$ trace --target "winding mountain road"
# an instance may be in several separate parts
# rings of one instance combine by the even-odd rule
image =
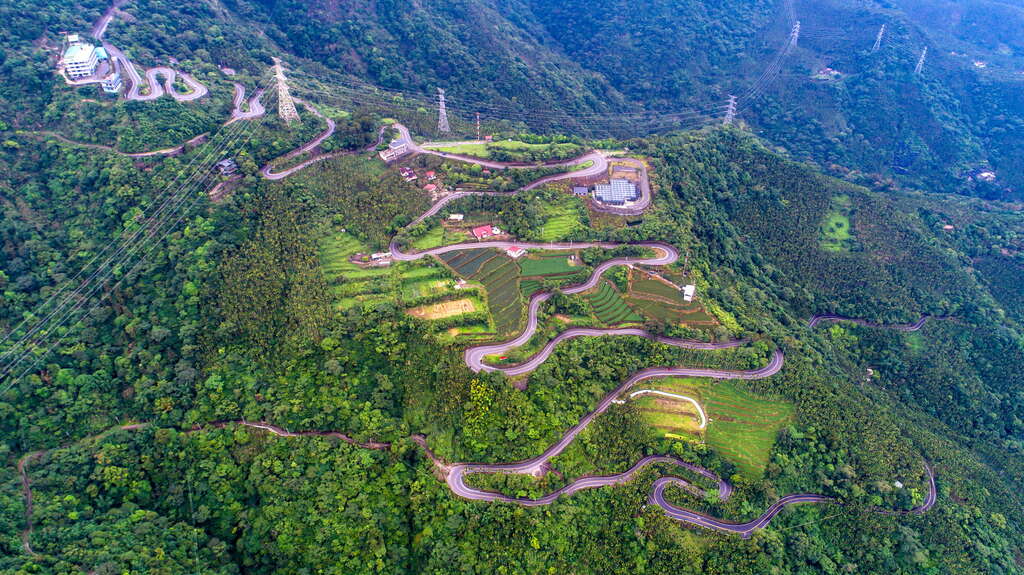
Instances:
[[[265,114],[265,107],[261,104],[261,99],[264,93],[263,89],[257,90],[253,96],[247,101],[247,110],[242,110],[242,105],[245,100],[245,96],[246,90],[245,86],[237,82],[233,82],[234,93],[233,100],[233,107],[230,118],[224,125],[227,125],[239,120],[246,120],[260,117]]]
[[[205,142],[207,138],[207,133],[201,134],[187,141],[183,144],[177,146],[144,152],[129,153],[118,150],[112,146],[106,145],[74,141],[56,132],[50,131],[39,131],[35,132],[25,132],[35,136],[47,136],[52,137],[64,143],[79,147],[108,151],[122,156],[134,158],[142,158],[160,156],[175,156],[184,152],[187,147],[195,146]]]
[[[509,463],[465,463],[443,464],[430,454],[452,492],[463,498],[479,501],[500,501],[526,506],[541,506],[581,490],[628,482],[641,468],[654,463],[666,463],[680,466],[718,481],[720,499],[726,500],[732,492],[731,486],[712,472],[667,455],[652,455],[643,458],[626,471],[618,474],[582,477],[559,489],[538,498],[517,497],[473,487],[466,483],[466,477],[473,474],[496,473],[542,476],[551,469],[551,459],[560,454],[598,416],[608,409],[625,392],[642,380],[666,377],[705,377],[719,379],[761,379],[777,374],[784,364],[783,351],[776,349],[767,365],[757,370],[747,371],[678,367],[652,367],[636,372],[600,401],[594,410],[584,416],[557,441],[535,458]],[[605,329],[572,328],[556,336],[528,360],[513,366],[489,366],[482,361],[486,356],[503,353],[526,344],[537,331],[539,307],[552,296],[552,292],[538,292],[529,299],[527,325],[519,336],[506,342],[470,347],[464,353],[464,361],[472,371],[498,371],[510,376],[525,374],[535,369],[547,359],[559,342],[575,337],[589,336],[628,335],[646,337],[664,344],[693,349],[722,349],[744,345],[744,341],[713,343],[667,338],[636,328]],[[670,518],[697,526],[747,537],[755,530],[763,528],[786,506],[801,503],[836,502],[832,497],[806,493],[788,495],[775,502],[758,518],[746,523],[733,523],[674,506],[664,498],[664,489],[670,485],[677,485],[694,492],[699,490],[682,478],[668,476],[657,479],[652,488],[648,501],[661,507]],[[556,250],[597,247],[611,250],[624,244],[608,242],[577,243],[469,242],[417,252],[405,252],[394,238],[389,246],[394,260],[410,261],[457,251],[479,249],[507,249],[514,246],[530,249]],[[597,266],[585,282],[559,290],[566,294],[575,294],[593,288],[608,269],[620,265],[668,265],[678,260],[679,254],[675,247],[661,242],[645,242],[632,245],[655,250],[655,257],[614,258]],[[402,141],[416,153],[425,153],[500,169],[522,167],[426,149],[415,144],[404,125],[395,124]],[[642,199],[633,207],[608,210],[625,215],[640,213],[650,205],[651,196],[648,176],[643,162],[635,161],[642,173]],[[414,220],[411,225],[419,224],[456,199],[482,193],[492,195],[497,192],[461,192],[444,198]],[[530,189],[551,181],[583,175],[581,170],[546,177],[508,194]],[[935,487],[931,468],[926,463],[930,491],[922,512],[931,507],[935,500]],[[607,169],[607,159],[599,155],[604,161],[584,170],[596,169],[596,173]],[[819,316],[811,320],[811,327],[822,321],[839,317]],[[560,165],[577,165],[591,159],[586,156]],[[919,329],[923,321],[905,328]],[[421,439],[420,443],[426,450],[426,441]]]
[[[116,58],[120,61],[121,69],[127,76],[129,87],[125,94],[125,99],[137,101],[151,101],[167,94],[177,101],[182,102],[194,101],[208,94],[208,89],[189,74],[178,72],[171,68],[163,66],[159,66],[145,70],[145,82],[133,63],[122,51],[108,42],[102,43],[111,58]],[[173,84],[178,75],[188,87],[191,92],[182,94],[175,90]],[[162,86],[157,77],[162,75],[164,79]],[[142,89],[145,85],[147,93],[143,94]]]
[[[119,8],[126,4],[128,0],[113,0],[113,2],[94,25],[91,32],[92,36],[101,43],[111,60],[116,58],[120,63],[120,69],[127,77],[129,88],[125,94],[125,99],[139,101],[149,101],[157,99],[166,93],[178,102],[189,102],[200,98],[208,94],[208,89],[189,74],[178,72],[168,67],[160,66],[145,70],[145,82],[133,63],[120,49],[103,39],[110,23],[116,15]],[[179,74],[190,91],[184,94],[177,92],[172,85]],[[158,80],[158,76],[164,76],[163,86]],[[145,84],[148,93],[142,95],[142,89]]]
[[[674,465],[717,482],[719,500],[726,501],[734,489],[711,471],[669,455],[647,455],[623,473],[581,477],[561,488],[536,499],[519,497],[473,487],[466,483],[466,476],[474,474],[499,473],[541,477],[552,469],[551,460],[562,453],[591,423],[637,383],[650,379],[669,377],[703,377],[717,379],[757,380],[778,374],[784,364],[784,353],[775,348],[766,365],[758,369],[744,371],[709,368],[679,367],[651,367],[635,372],[602,398],[595,407],[541,454],[531,459],[507,463],[445,463],[436,457],[421,436],[413,437],[435,465],[453,494],[474,501],[500,501],[525,506],[542,506],[581,490],[619,484],[629,481],[644,467],[654,464]],[[619,335],[646,337],[663,344],[692,349],[723,349],[744,345],[743,341],[712,343],[662,337],[636,328],[608,329],[572,328],[558,335],[527,361],[515,366],[496,367],[483,364],[483,357],[524,345],[537,331],[539,306],[553,294],[539,291],[530,298],[527,325],[519,336],[507,342],[471,347],[464,354],[467,366],[474,371],[500,371],[508,375],[519,375],[533,370],[548,358],[558,343],[572,337]],[[633,244],[606,242],[577,243],[469,242],[412,253],[403,252],[396,241],[391,241],[392,258],[399,261],[412,261],[455,251],[479,249],[505,249],[515,246],[531,249],[557,250],[594,247],[608,249],[631,245],[655,250],[654,257],[625,257],[611,259],[596,266],[586,281],[559,290],[566,294],[580,293],[596,286],[606,271],[620,265],[668,265],[678,260],[679,254],[675,247],[662,242],[644,242]],[[786,506],[803,503],[836,503],[835,499],[824,495],[805,493],[787,495],[769,506],[760,517],[745,523],[733,523],[675,506],[665,498],[665,489],[672,484],[694,493],[702,492],[697,486],[680,477],[666,476],[655,480],[648,501],[658,506],[672,519],[721,532],[748,537],[756,530],[763,528]],[[391,446],[385,442],[359,442],[344,433],[335,431],[308,431],[292,432],[266,422],[219,421],[206,424],[209,428],[239,424],[284,437],[308,436],[333,437],[363,448],[386,450]],[[592,153],[568,162],[553,164],[571,167],[592,160],[595,165],[579,170],[545,177],[518,190],[527,190],[551,181],[584,175],[587,170],[607,170],[607,157]],[[284,178],[312,163],[338,154],[322,154],[293,167],[275,173],[269,164],[262,169],[263,176],[274,181]],[[335,123],[325,117],[329,128],[309,142],[282,157],[286,159],[312,150],[334,133]],[[417,151],[485,165],[498,163],[422,149],[415,145],[404,126],[396,124],[402,137]],[[930,491],[924,504],[907,513],[923,513],[933,506],[937,496],[931,466],[926,463]],[[25,465],[27,456],[18,462],[28,509],[31,514],[31,490]],[[418,223],[435,214],[455,195],[434,205],[413,222]],[[641,210],[650,205],[650,188],[644,168],[644,200]],[[815,316],[808,324],[812,328],[822,321],[848,319],[837,316]],[[31,517],[27,517],[29,528],[23,537],[26,550],[30,552]],[[917,323],[894,328],[912,331],[920,328],[926,317]],[[875,510],[890,515],[902,514],[892,510]],[[303,102],[307,109],[321,117],[315,109]],[[142,424],[121,427],[138,429]],[[381,129],[377,143],[384,137]],[[502,164],[504,168],[522,167]],[[241,100],[236,91],[236,104]]]
[[[899,331],[912,332],[920,330],[932,316],[922,315],[916,322],[907,324],[883,324],[871,322],[861,319],[832,314],[820,314],[812,317],[808,323],[808,327],[812,329],[816,327],[823,322],[851,322],[861,326],[878,328],[893,329]]]

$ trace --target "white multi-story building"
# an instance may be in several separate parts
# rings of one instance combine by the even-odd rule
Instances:
[[[117,59],[115,58],[110,59],[110,73],[101,80],[101,88],[105,93],[115,95],[119,94],[123,85],[122,79],[120,73],[120,68]]]
[[[68,45],[63,56],[63,63],[65,72],[70,78],[75,79],[87,77],[93,75],[96,71],[100,56],[95,47],[89,43],[83,42],[77,34],[68,36]]]
[[[387,149],[383,150],[379,153],[380,157],[386,162],[390,162],[399,158],[408,152],[408,148],[407,143],[403,140],[397,139],[390,142],[390,143]]]

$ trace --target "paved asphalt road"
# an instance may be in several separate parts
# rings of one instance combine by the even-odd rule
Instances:
[[[264,93],[264,89],[259,89],[255,93],[248,101],[248,111],[243,111],[241,106],[245,98],[245,86],[236,82],[232,84],[234,88],[233,105],[230,119],[224,124],[227,125],[236,121],[256,118],[264,115],[265,109],[261,102],[261,99]]]
[[[908,324],[882,324],[871,322],[861,319],[832,314],[820,314],[812,317],[808,323],[808,327],[813,329],[819,324],[827,321],[831,322],[848,321],[863,326],[870,327],[894,329],[900,331],[914,332],[920,330],[931,316],[923,315],[916,322]]]
[[[161,66],[145,70],[145,83],[149,89],[149,93],[144,95],[140,91],[144,83],[142,78],[132,62],[125,56],[123,52],[108,42],[102,43],[111,58],[117,58],[121,63],[121,69],[128,78],[129,87],[125,94],[125,99],[139,101],[148,101],[157,99],[166,93],[178,102],[185,102],[195,100],[204,96],[208,93],[207,88],[190,75],[178,72],[170,68]],[[179,75],[192,92],[182,95],[173,89],[174,80]],[[164,76],[163,86],[158,80],[158,76]]]

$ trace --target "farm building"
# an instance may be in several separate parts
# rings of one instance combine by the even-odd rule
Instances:
[[[685,302],[691,302],[695,295],[696,290],[696,286],[692,284],[684,286],[682,290],[683,294],[683,298]]]
[[[575,196],[584,197],[589,195],[589,188],[585,186],[573,186],[572,190]]]
[[[448,216],[448,220],[458,222],[463,221],[464,217],[465,217],[464,214],[458,213],[453,213]]]
[[[219,161],[215,164],[215,169],[220,172],[221,175],[231,175],[237,172],[238,167],[236,161],[232,158],[226,158]]]
[[[525,249],[521,247],[517,246],[513,246],[506,249],[506,254],[513,259],[517,259],[521,257],[527,253]]]
[[[488,238],[493,236],[500,235],[501,231],[498,228],[491,225],[484,225],[473,228],[472,233],[476,239],[480,240]]]

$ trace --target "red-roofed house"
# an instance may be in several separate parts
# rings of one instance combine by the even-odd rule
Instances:
[[[427,171],[425,174],[428,180],[432,180],[436,179],[436,172],[434,171]]]
[[[496,235],[496,232],[492,225],[484,225],[472,229],[472,233],[476,239],[481,240]]]
[[[517,259],[527,253],[525,249],[521,247],[517,246],[512,246],[506,250],[507,255],[513,259]]]
[[[428,184],[422,189],[429,192],[433,192],[437,190],[437,185],[430,183],[432,184]]]

